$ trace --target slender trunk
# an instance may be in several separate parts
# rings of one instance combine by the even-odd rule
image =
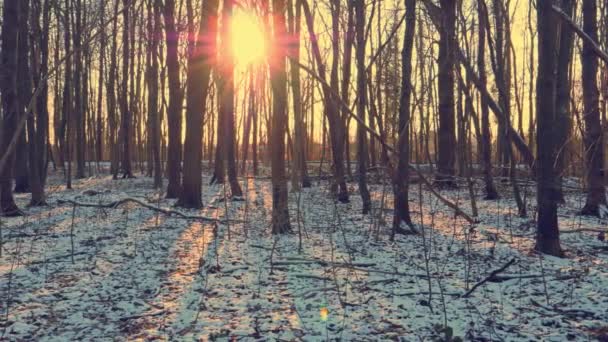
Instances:
[[[234,71],[234,53],[232,50],[232,44],[230,40],[231,24],[233,9],[233,0],[224,0],[222,12],[221,41],[223,46],[221,50],[227,53],[221,58],[220,69],[220,96],[219,109],[223,118],[225,135],[223,137],[224,143],[223,156],[230,186],[232,197],[242,197],[242,191],[237,178],[235,142],[236,138],[235,125],[235,106],[234,102],[235,98]]]
[[[572,124],[572,118],[570,106],[571,96],[571,81],[570,68],[573,51],[573,31],[566,25],[561,25],[559,35],[559,45],[557,67],[556,94],[556,109],[557,120],[555,121],[553,129],[558,131],[557,142],[559,150],[556,164],[558,177],[561,179],[565,173],[566,153],[568,149],[570,135]],[[574,0],[562,0],[560,6],[565,13],[571,17],[574,11]],[[559,186],[559,203],[565,203],[563,192],[560,179]]]
[[[276,51],[276,55],[271,60],[270,66],[271,84],[273,95],[271,138],[272,146],[271,167],[273,200],[272,221],[272,234],[282,234],[291,230],[288,206],[288,196],[287,181],[285,171],[285,133],[287,126],[287,79],[286,68],[287,46],[275,43],[283,42],[286,35],[285,18],[285,0],[272,0],[274,32],[274,38]]]
[[[356,24],[356,34],[357,48],[356,53],[357,75],[357,94],[358,94],[356,107],[357,115],[362,122],[366,122],[366,103],[367,99],[366,92],[367,83],[365,59],[366,42],[364,29],[365,27],[365,5],[364,0],[355,0]],[[363,124],[358,123],[357,128],[357,146],[358,168],[358,184],[360,193],[362,200],[362,211],[364,215],[368,214],[371,209],[371,199],[367,184],[368,151],[367,144],[367,132]]]
[[[122,160],[121,167],[123,174],[123,178],[133,178],[131,166],[131,156],[132,116],[133,108],[129,107],[129,67],[136,61],[131,61],[130,47],[130,24],[131,0],[123,0],[123,50],[122,82],[121,87],[120,101],[121,111],[121,130]]]
[[[486,100],[483,96],[481,99],[481,115],[482,151],[482,165],[486,196],[485,197],[486,200],[493,200],[498,198],[499,196],[493,181],[492,172],[492,143],[489,116],[489,108]],[[485,6],[483,0],[478,0],[479,33],[478,46],[478,66],[480,82],[487,84],[486,68],[485,63],[485,42],[486,26],[485,15],[482,14],[482,6]]]
[[[163,15],[164,19],[166,35],[166,60],[169,85],[169,101],[167,117],[168,129],[167,173],[168,175],[167,198],[178,198],[180,193],[181,188],[180,171],[182,159],[181,133],[182,125],[182,110],[181,110],[183,99],[180,81],[180,71],[178,51],[179,47],[179,33],[176,28],[175,4],[174,0],[165,0]]]
[[[604,163],[603,136],[599,106],[599,91],[597,83],[598,61],[590,44],[584,41],[582,53],[582,77],[584,108],[584,113],[585,129],[584,140],[586,163],[587,193],[586,203],[581,212],[584,215],[601,216],[601,207],[607,207],[606,198],[605,182],[602,168]],[[596,0],[583,0],[583,28],[586,34],[595,41],[598,41],[597,28],[597,4]]]
[[[454,177],[455,171],[454,167],[455,161],[454,146],[456,146],[455,127],[454,78],[454,68],[457,45],[456,46],[455,33],[456,2],[452,0],[441,0],[441,25],[438,26],[440,38],[439,44],[438,67],[438,87],[439,105],[438,150],[437,173],[436,182],[438,186],[448,188],[456,188],[456,183]]]
[[[406,16],[406,26],[404,36],[404,43],[401,56],[402,62],[401,94],[399,108],[399,135],[397,147],[398,163],[397,167],[394,171],[393,180],[394,202],[394,208],[392,238],[397,233],[405,233],[407,230],[401,225],[404,223],[411,227],[412,223],[409,206],[409,146],[410,142],[409,129],[411,122],[411,113],[410,113],[412,86],[412,58],[415,28],[415,10],[416,0],[405,0]]]

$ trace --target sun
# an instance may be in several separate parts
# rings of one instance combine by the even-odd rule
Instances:
[[[253,14],[240,10],[236,10],[232,16],[231,31],[231,38],[232,50],[234,55],[235,63],[240,66],[247,66],[258,63],[262,63],[265,59],[267,55],[267,48],[266,39],[261,21],[259,17]]]

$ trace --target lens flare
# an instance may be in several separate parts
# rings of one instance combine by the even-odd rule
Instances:
[[[260,18],[253,14],[240,10],[236,10],[232,16],[231,29],[231,42],[235,63],[241,66],[247,66],[252,64],[261,63],[266,59],[267,51],[266,40],[263,27]]]

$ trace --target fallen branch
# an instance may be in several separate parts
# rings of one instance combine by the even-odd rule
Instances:
[[[603,229],[583,228],[582,229],[568,230],[560,230],[560,234],[577,233],[583,232],[600,233],[608,233],[608,230],[604,229]]]
[[[549,311],[553,311],[560,314],[573,318],[593,318],[597,315],[593,312],[581,309],[563,309],[556,306],[551,307],[541,304],[533,299],[531,299],[531,303],[536,306]]]
[[[577,35],[586,43],[591,47],[596,56],[600,58],[608,65],[608,53],[604,52],[600,47],[596,41],[592,38],[572,20],[573,19],[560,8],[554,5],[553,4],[552,9]]]
[[[322,276],[306,274],[297,274],[293,276],[299,279],[311,279],[323,281],[331,281],[331,278]]]
[[[120,321],[125,321],[147,317],[151,317],[158,316],[165,314],[167,312],[164,310],[160,310],[160,311],[152,313],[146,314],[135,315],[123,317],[119,318]]]
[[[134,198],[125,198],[117,201],[106,203],[89,203],[79,202],[72,200],[58,200],[58,204],[69,204],[81,207],[106,208],[115,209],[121,206],[130,203],[134,203],[147,209],[161,213],[165,215],[190,220],[194,220],[206,222],[225,223],[243,223],[242,221],[236,220],[223,220],[204,216],[192,215],[188,215],[178,211],[174,210],[157,207],[143,202]]]
[[[516,259],[514,258],[508,262],[500,268],[491,272],[490,275],[485,278],[481,281],[476,284],[468,291],[464,294],[463,293],[462,298],[466,298],[470,296],[474,291],[482,285],[489,281],[490,281],[495,278],[498,274],[503,272],[509,267],[515,263]]]

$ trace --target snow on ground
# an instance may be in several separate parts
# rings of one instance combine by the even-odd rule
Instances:
[[[112,181],[108,176],[75,181],[74,190],[64,190],[57,175],[52,176],[48,207],[27,209],[27,217],[2,219],[2,255],[0,259],[0,340],[232,340],[406,340],[449,340],[450,335],[469,340],[590,340],[605,338],[608,331],[608,244],[597,239],[597,233],[573,230],[606,228],[606,221],[575,216],[585,197],[577,192],[569,193],[560,215],[563,242],[568,258],[562,259],[532,254],[534,225],[529,219],[518,218],[512,200],[477,201],[481,223],[472,225],[457,217],[426,190],[420,198],[418,185],[411,186],[412,217],[423,234],[416,236],[398,236],[395,242],[390,242],[391,202],[390,185],[373,184],[374,215],[363,216],[355,184],[349,205],[337,204],[331,200],[326,181],[289,196],[293,234],[279,237],[270,236],[271,188],[268,179],[241,179],[246,201],[226,201],[223,185],[204,186],[204,209],[184,213],[231,220],[228,224],[215,224],[165,216],[132,203],[116,209],[74,207],[57,201],[66,198],[88,203],[107,203],[131,196],[156,207],[170,208],[174,202],[159,197],[148,178]],[[471,213],[467,189],[442,193]],[[466,297],[462,296],[470,288],[513,259],[515,263]],[[533,214],[533,187],[525,191]],[[24,207],[29,196],[18,195],[18,202]]]

